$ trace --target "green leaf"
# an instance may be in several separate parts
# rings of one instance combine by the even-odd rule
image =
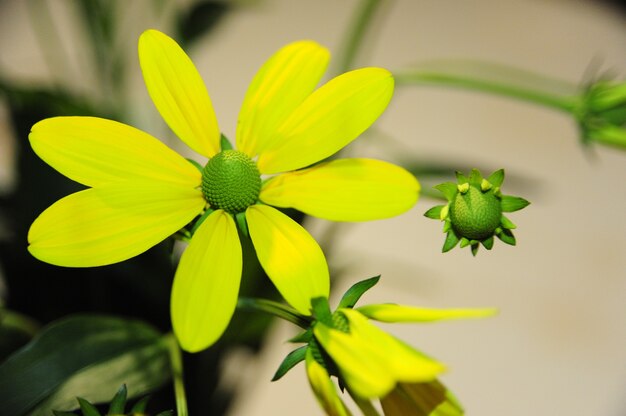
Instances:
[[[332,328],[333,326],[331,313],[328,301],[328,299],[324,297],[318,297],[311,300],[313,312],[314,317],[319,321]]]
[[[470,182],[469,181],[469,180],[462,172],[458,171],[455,172],[458,184],[462,184]]]
[[[491,250],[493,246],[494,242],[494,237],[492,236],[482,241],[482,245],[488,250]]]
[[[130,413],[131,415],[140,414],[146,414],[145,410],[147,406],[148,401],[150,400],[150,396],[145,396],[137,402],[135,404],[132,408]]]
[[[298,348],[289,353],[282,362],[273,377],[271,381],[276,381],[283,377],[283,376],[297,364],[305,359],[305,356],[308,346],[306,345]]]
[[[77,397],[83,416],[101,416],[101,415],[95,406],[86,400],[80,397]]]
[[[480,187],[483,178],[479,170],[477,169],[472,169],[469,180],[469,183],[475,186]]]
[[[227,150],[232,150],[233,148],[232,144],[231,143],[227,137],[223,134],[221,134],[220,139],[220,143],[221,149],[222,151]]]
[[[460,248],[463,248],[471,244],[470,240],[464,237],[461,237],[460,242]]]
[[[160,413],[155,416],[174,416],[174,414],[173,410],[169,410],[161,412]]]
[[[134,397],[159,387],[169,380],[169,359],[167,347],[160,333],[142,322],[98,315],[78,315],[52,323],[28,344],[16,352],[0,366],[0,400],[3,416],[40,415],[49,415],[50,409],[75,409],[75,397],[80,396],[97,403],[108,402],[112,393],[110,388],[126,382],[130,386],[129,396]]]
[[[456,195],[458,191],[457,186],[458,185],[450,182],[447,182],[434,186],[434,188],[440,191],[445,196],[448,201],[452,201]]]
[[[339,303],[338,308],[353,308],[358,301],[364,293],[376,285],[380,279],[380,275],[361,281],[355,284],[346,291]]]
[[[480,246],[480,245],[476,243],[471,245],[471,251],[473,256],[477,256],[476,255],[478,251]]]
[[[21,347],[29,342],[37,330],[37,323],[29,317],[4,309],[0,311],[0,362],[3,362],[8,356]]]
[[[503,214],[500,221],[502,228],[509,229],[515,229],[516,227],[516,225],[506,217]]]
[[[514,246],[516,245],[516,240],[511,230],[507,229],[502,229],[502,232],[498,233],[497,236],[500,240],[507,244]]]
[[[64,411],[52,410],[53,415],[56,416],[77,416],[75,413],[67,411]]]
[[[491,174],[488,178],[487,180],[495,187],[499,187],[501,186],[503,182],[505,177],[505,173],[504,169],[499,169]]]
[[[449,230],[446,236],[446,239],[443,246],[442,251],[444,253],[449,251],[455,247],[458,243],[459,239],[454,232],[455,231]]]
[[[111,401],[108,413],[108,415],[116,415],[120,414],[121,415],[125,413],[125,407],[127,396],[127,389],[125,384],[122,385]]]
[[[289,339],[288,342],[293,343],[307,343],[311,340],[312,334],[311,328],[308,329]]]
[[[425,216],[432,219],[440,220],[440,216],[441,210],[446,206],[444,205],[440,205],[438,206],[434,206],[424,213],[424,217]]]
[[[501,206],[503,212],[512,212],[520,210],[524,208],[530,204],[530,202],[520,197],[505,195],[501,196]]]

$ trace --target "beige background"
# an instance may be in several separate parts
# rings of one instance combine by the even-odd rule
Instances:
[[[534,203],[527,209],[509,216],[518,225],[516,249],[497,242],[492,252],[481,251],[474,259],[466,248],[441,255],[442,225],[421,215],[434,202],[423,198],[412,212],[391,220],[341,227],[330,262],[334,268],[348,267],[336,287],[337,294],[357,280],[382,273],[382,282],[364,298],[365,302],[393,302],[438,307],[498,306],[501,315],[488,320],[422,325],[385,326],[411,344],[448,364],[451,371],[442,378],[458,395],[471,415],[490,416],[563,415],[623,416],[626,412],[626,152],[596,147],[589,156],[579,148],[574,122],[561,114],[504,99],[438,88],[398,90],[388,110],[376,125],[378,130],[393,137],[422,161],[455,161],[489,170],[504,167],[511,176],[526,178],[531,187],[519,187],[520,181],[505,182],[505,192],[524,195]],[[623,79],[626,71],[626,19],[618,12],[593,1],[521,0],[399,0],[388,3],[387,12],[359,65],[378,65],[394,70],[415,62],[439,58],[473,58],[511,64],[578,83],[594,58]],[[328,0],[307,1],[270,0],[246,3],[223,21],[216,33],[202,41],[190,52],[207,84],[224,133],[233,137],[239,106],[248,83],[261,63],[280,46],[295,39],[312,38],[337,52],[343,32],[358,1]],[[233,416],[322,414],[311,396],[302,365],[276,384],[268,381],[289,347],[281,341],[294,334],[290,327],[279,325],[261,361],[254,363],[239,355],[227,364],[233,382],[240,381],[245,399],[235,405]],[[49,78],[23,1],[0,2],[0,64],[2,69],[24,80]],[[146,1],[123,2],[124,25],[120,34],[120,47],[128,51],[135,81],[128,94],[134,102],[134,124],[176,144],[160,121],[143,88],[135,55],[136,40],[141,31],[150,26],[168,31],[168,23],[149,10]],[[81,38],[81,28],[71,24],[72,1],[50,1],[54,19],[60,23],[68,70],[55,79],[81,91],[97,94]],[[0,184],[11,186],[11,145],[6,116],[1,116]],[[350,147],[353,155],[380,154],[379,136],[371,135]],[[322,238],[329,224],[315,221],[308,224]]]

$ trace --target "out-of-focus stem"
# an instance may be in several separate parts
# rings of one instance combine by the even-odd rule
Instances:
[[[183,373],[182,354],[176,338],[173,334],[167,334],[166,339],[170,355],[170,363],[174,388],[177,411],[177,416],[188,416],[187,403],[186,395],[184,386]]]

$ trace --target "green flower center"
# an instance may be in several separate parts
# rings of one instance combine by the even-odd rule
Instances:
[[[234,150],[224,150],[217,154],[206,163],[202,175],[202,193],[213,209],[222,209],[232,214],[243,212],[248,207],[257,202],[261,187],[260,173],[255,163],[244,153]]]
[[[472,185],[465,193],[458,193],[454,199],[450,204],[450,217],[452,226],[459,237],[464,237],[471,240],[481,240],[489,237],[493,235],[496,229],[500,224],[502,213],[500,200],[494,194],[492,190],[483,193],[478,187]]]

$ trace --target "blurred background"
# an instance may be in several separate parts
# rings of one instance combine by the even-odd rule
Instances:
[[[503,193],[523,196],[533,205],[509,216],[517,225],[517,248],[496,242],[492,251],[481,250],[474,259],[468,249],[440,253],[444,238],[440,223],[426,219],[422,213],[439,202],[424,195],[413,210],[397,218],[372,223],[335,225],[307,218],[305,222],[322,244],[336,278],[333,293],[339,295],[358,280],[381,274],[381,283],[364,296],[363,303],[390,302],[435,307],[498,307],[501,313],[492,319],[423,325],[389,325],[384,328],[450,367],[442,380],[460,399],[470,415],[492,416],[553,415],[624,416],[626,405],[626,152],[599,146],[582,148],[575,120],[565,114],[505,98],[436,86],[399,86],[389,108],[371,130],[347,148],[349,155],[377,157],[430,172],[419,178],[424,188],[453,179],[453,171],[477,167],[486,175],[502,167],[507,172]],[[313,39],[339,54],[360,0],[245,0],[217,2],[172,1],[85,1],[1,0],[0,9],[0,189],[2,193],[0,270],[4,273],[1,296],[9,307],[22,312],[50,297],[49,288],[62,287],[64,298],[31,314],[43,324],[75,310],[138,315],[128,304],[112,306],[106,302],[124,295],[146,297],[141,318],[168,326],[167,291],[172,271],[146,257],[116,269],[120,273],[109,279],[103,267],[84,275],[26,260],[26,232],[34,217],[60,197],[73,191],[70,181],[55,175],[33,155],[26,139],[30,127],[37,119],[60,113],[98,115],[118,119],[149,132],[183,153],[196,158],[165,126],[146,93],[136,55],[137,38],[146,28],[157,28],[180,40],[205,80],[223,133],[234,139],[237,114],[247,87],[259,66],[278,48],[295,39]],[[604,74],[623,80],[626,73],[626,15],[620,3],[587,0],[395,0],[382,2],[353,66],[380,66],[397,72],[422,62],[446,58],[480,60],[509,65],[581,85]],[[219,384],[237,392],[228,414],[245,416],[321,414],[308,385],[302,364],[275,384],[268,381],[291,346],[284,341],[295,334],[295,328],[275,322],[265,340],[251,348],[230,349],[214,367],[225,373]],[[153,268],[147,280],[133,277],[141,265]],[[93,51],[93,37],[104,37],[105,50]],[[434,176],[427,167],[450,168]],[[86,289],[97,296],[88,300],[81,295]]]

